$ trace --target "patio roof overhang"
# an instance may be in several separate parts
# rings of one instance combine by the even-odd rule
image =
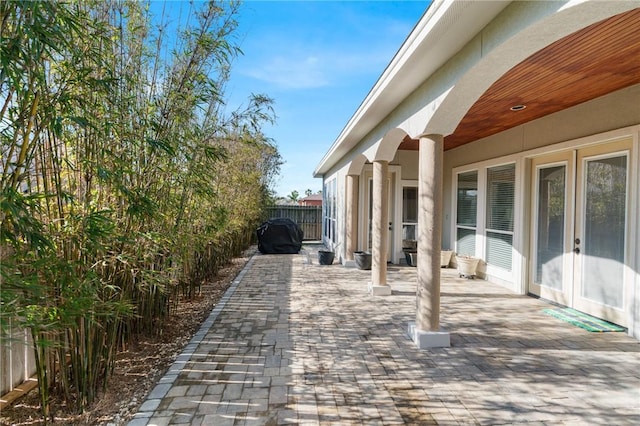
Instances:
[[[590,25],[567,36],[528,57],[503,75],[473,104],[459,123],[454,132],[445,136],[444,149],[448,150],[469,143],[618,90],[640,83],[640,8],[636,8]],[[401,60],[404,55],[439,58],[432,65],[446,61],[456,50],[444,50],[444,46],[433,47],[434,40],[427,41],[431,32],[427,32],[419,44],[416,36],[407,40],[382,76],[317,167],[313,175],[320,177],[350,150],[420,84],[416,79],[403,78],[402,71],[410,72],[416,64],[407,59]],[[426,26],[430,20],[445,19],[450,10],[439,11],[430,9],[412,33],[421,32],[420,25]],[[463,27],[451,26],[450,31],[462,31],[461,39],[469,40],[478,30]],[[417,150],[417,140],[406,138],[398,149]],[[491,13],[486,12],[482,19],[484,24],[502,10],[494,6]],[[391,82],[397,79],[401,81],[401,90]],[[513,111],[512,107],[523,105],[524,109]],[[426,77],[430,69],[420,68]],[[440,37],[452,38],[444,33]]]
[[[633,85],[640,83],[640,7],[591,25],[564,38],[537,52],[513,68],[497,81],[477,100],[459,124],[454,133],[445,137],[444,149],[448,150],[503,131]],[[523,105],[524,109],[514,108]]]

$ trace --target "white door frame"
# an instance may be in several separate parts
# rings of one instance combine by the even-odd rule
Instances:
[[[634,281],[631,264],[632,260],[633,243],[629,238],[635,225],[633,219],[633,197],[631,193],[633,178],[633,144],[631,138],[623,138],[617,141],[585,146],[576,146],[571,149],[537,157],[532,159],[531,176],[531,190],[529,264],[527,278],[528,290],[539,296],[586,312],[624,326],[629,326],[629,313],[632,308]],[[582,248],[584,241],[584,205],[585,201],[584,186],[584,168],[588,161],[604,158],[618,157],[623,155],[627,158],[626,190],[625,233],[623,288],[622,308],[616,308],[584,298],[581,292],[583,285],[581,278],[583,266],[583,253],[575,253],[575,247]],[[565,187],[565,202],[563,256],[562,262],[563,270],[562,289],[558,291],[536,284],[534,280],[536,257],[538,186],[538,171],[545,168],[566,164]],[[576,238],[581,238],[581,244],[576,244]]]
[[[570,150],[539,157],[533,159],[531,170],[531,195],[529,264],[527,280],[529,291],[543,298],[569,306],[573,304],[573,293],[570,285],[573,281],[573,257],[572,253],[574,236],[575,198],[574,194],[575,182],[575,150]],[[535,278],[537,255],[537,242],[538,228],[537,213],[539,202],[538,193],[539,171],[544,169],[559,166],[565,166],[565,192],[563,226],[564,235],[562,248],[563,252],[562,260],[563,274],[561,280],[561,289],[557,290],[536,283]]]

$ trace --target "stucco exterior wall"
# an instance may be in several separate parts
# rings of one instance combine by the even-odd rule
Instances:
[[[477,162],[489,160],[547,146],[552,150],[554,144],[633,125],[640,124],[640,84],[594,100],[500,133],[448,151],[444,152],[444,186],[443,245],[450,247],[454,240],[451,235],[452,199],[452,172],[454,168]]]
[[[419,163],[419,159],[416,151],[406,151],[398,151],[394,160],[391,165],[402,165],[401,176],[401,180],[418,180]]]

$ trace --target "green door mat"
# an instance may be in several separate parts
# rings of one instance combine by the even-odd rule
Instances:
[[[543,312],[571,324],[592,332],[622,332],[626,331],[626,328],[617,325],[591,316],[570,308],[558,308],[556,309],[544,309]]]

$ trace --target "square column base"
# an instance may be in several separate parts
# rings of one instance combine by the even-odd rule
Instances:
[[[387,296],[392,294],[391,287],[388,285],[376,286],[369,282],[368,285],[368,293],[374,296]]]
[[[408,327],[408,334],[419,349],[450,347],[450,333],[442,329],[438,331],[426,331],[418,329],[415,322],[409,322]]]

